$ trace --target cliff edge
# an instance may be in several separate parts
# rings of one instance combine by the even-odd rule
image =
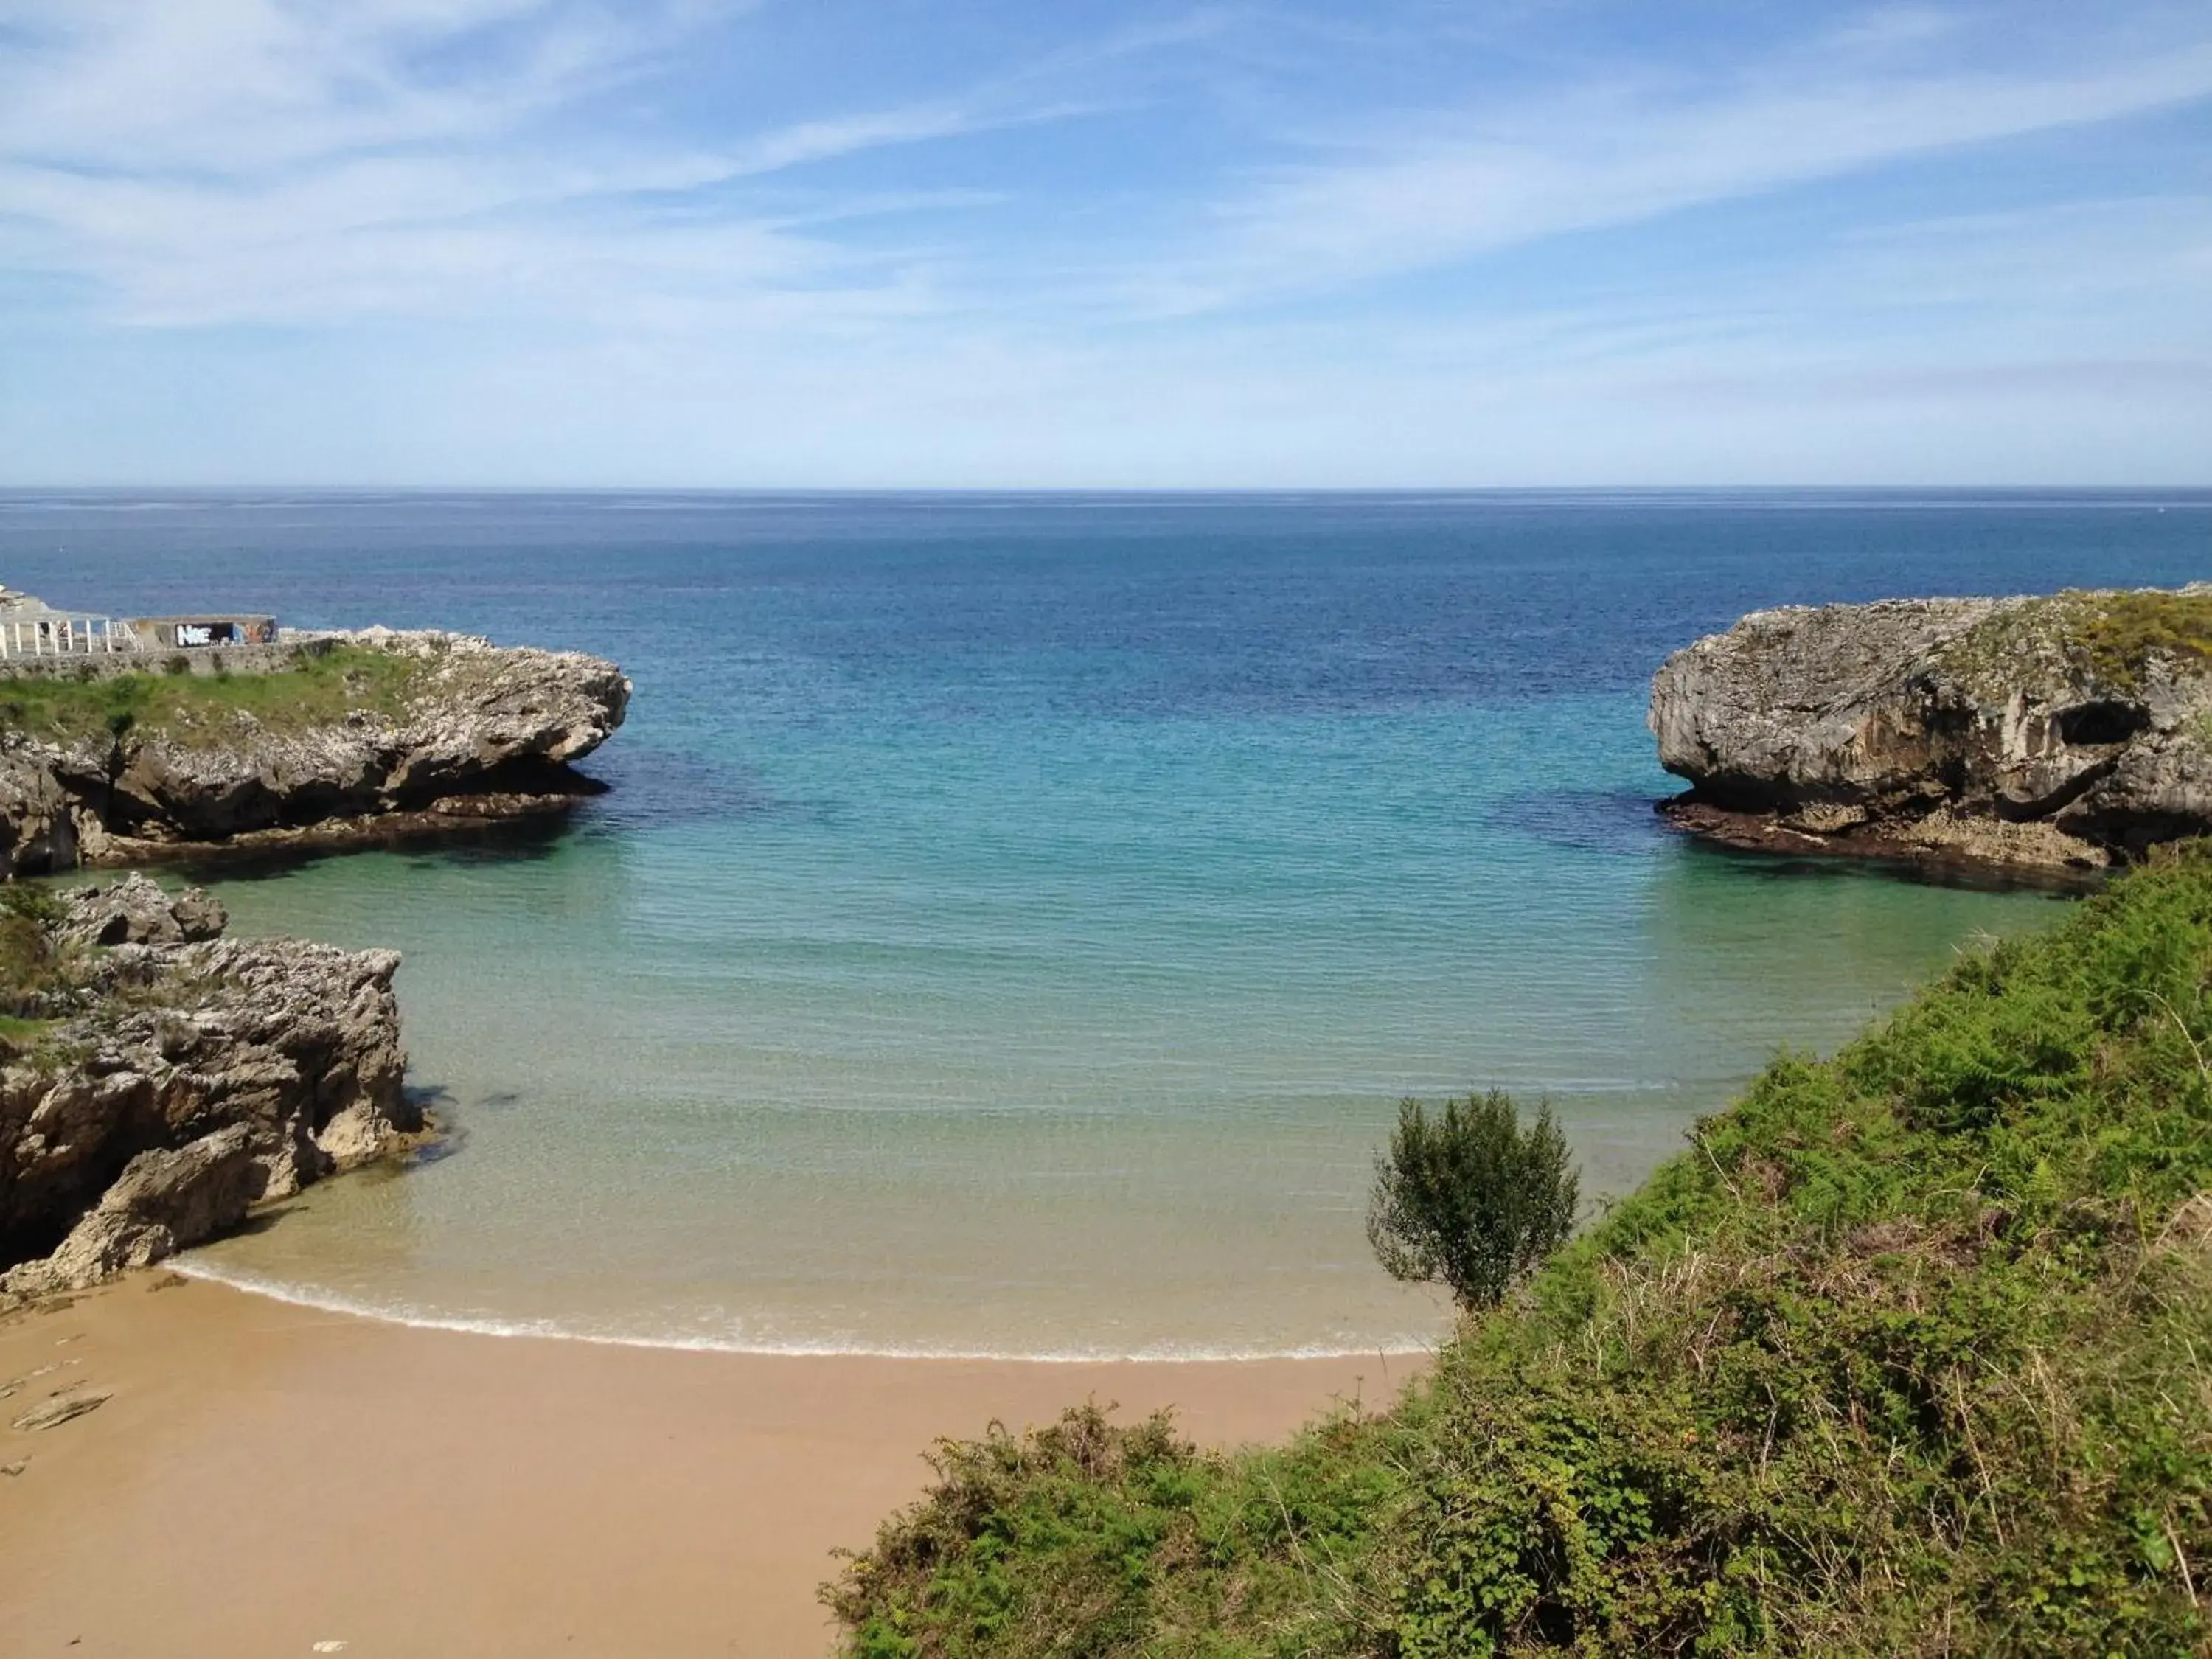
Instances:
[[[2047,597],[1918,599],[1761,611],[1669,656],[1654,678],[1648,720],[1663,765],[1692,787],[1661,810],[1678,823],[1733,843],[1784,850],[1824,850],[2081,872],[2135,860],[2158,842],[2212,831],[2212,585],[2176,590],[2070,591]]]
[[[174,897],[135,873],[111,884],[57,895],[14,887],[0,895],[0,1298],[82,1287],[128,1267],[141,1267],[239,1223],[251,1206],[406,1146],[425,1126],[404,1091],[398,1010],[391,983],[400,957],[391,951],[353,952],[299,940],[227,939],[222,906],[198,889]]]
[[[571,768],[621,726],[631,687],[613,662],[580,653],[498,647],[475,636],[374,629],[219,652],[15,662],[0,679],[0,877],[135,861],[179,851],[291,843],[341,845],[406,830],[557,810],[596,787]]]

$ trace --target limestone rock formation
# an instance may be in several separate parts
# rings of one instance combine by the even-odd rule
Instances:
[[[82,808],[61,782],[43,746],[27,744],[0,732],[0,875],[69,869],[81,862],[77,825]]]
[[[221,902],[204,889],[192,888],[173,896],[143,875],[129,874],[108,884],[76,889],[60,898],[63,912],[58,932],[62,939],[78,945],[177,944],[217,938],[228,926],[228,915]]]
[[[1649,718],[1662,764],[1693,787],[1662,810],[1684,824],[1741,844],[1793,849],[1820,848],[2087,871],[2136,857],[2157,842],[2212,830],[2212,586],[2173,591],[2075,591],[2048,597],[1905,600],[1758,611],[1670,656],[1654,678]]]
[[[400,960],[394,951],[352,952],[295,940],[220,938],[220,907],[193,891],[163,903],[154,884],[137,876],[65,898],[43,926],[62,969],[51,987],[15,997],[38,1029],[0,1046],[0,1292],[23,1295],[84,1285],[125,1267],[144,1265],[237,1223],[252,1204],[410,1145],[424,1121],[402,1088],[404,1061],[392,979]],[[100,945],[118,917],[137,938]]]
[[[374,629],[236,653],[240,682],[258,681],[269,695],[173,710],[160,720],[126,714],[59,731],[7,720],[7,697],[0,694],[0,876],[134,861],[170,848],[302,838],[335,844],[376,836],[411,814],[427,829],[468,817],[512,817],[565,805],[593,787],[570,769],[621,726],[631,687],[613,662],[579,653],[497,647],[473,636]],[[316,684],[306,672],[319,661],[362,664],[359,696],[336,696],[328,673]],[[153,667],[118,658],[66,667],[104,679]],[[163,665],[184,667],[188,685],[203,660],[178,656]],[[59,672],[17,661],[15,674]]]

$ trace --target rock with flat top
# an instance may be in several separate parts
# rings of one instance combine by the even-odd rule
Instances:
[[[431,832],[457,820],[520,817],[558,810],[598,787],[573,769],[622,725],[631,687],[616,664],[586,653],[498,647],[474,635],[373,629],[301,637],[281,646],[233,647],[218,655],[101,659],[80,665],[86,673],[174,678],[178,697],[149,696],[143,713],[58,730],[0,714],[0,877],[145,860],[178,852],[258,845],[370,845],[396,830]],[[260,684],[256,697],[183,697],[183,690],[216,678]],[[15,660],[1,675],[52,674],[52,665]],[[440,815],[434,810],[459,799],[484,804],[481,812]]]
[[[1662,810],[1684,824],[1743,844],[1794,850],[1853,851],[2018,866],[2091,870],[2138,857],[2156,843],[2212,830],[2212,586],[2182,589],[2075,591],[2045,597],[1917,599],[1759,611],[1673,654],[1654,678],[1649,718],[1662,764],[1692,787]]]

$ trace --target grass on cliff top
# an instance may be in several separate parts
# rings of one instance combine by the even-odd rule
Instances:
[[[182,656],[155,658],[153,668],[100,678],[78,678],[64,673],[0,677],[0,730],[56,743],[106,744],[121,737],[162,738],[185,746],[219,742],[237,736],[245,718],[262,730],[282,734],[337,722],[355,712],[398,719],[421,689],[429,665],[421,658],[356,645],[338,645],[319,653],[303,653],[292,665],[271,673],[168,672],[169,663],[186,661]]]
[[[2202,848],[2118,881],[2050,935],[1978,951],[1832,1060],[1784,1057],[1498,1313],[1462,1328],[1428,1379],[1380,1416],[1343,1411],[1282,1446],[1224,1457],[1194,1451],[1164,1418],[1121,1426],[1087,1407],[1044,1431],[939,1446],[935,1484],[827,1589],[848,1654],[881,1659],[969,1656],[1364,1656],[1402,1659],[1504,1654],[2175,1655],[2212,1648],[2212,854]]]
[[[2084,673],[2113,691],[2133,692],[2154,657],[2191,669],[2212,659],[2212,592],[2069,590],[2008,608],[1981,622],[1942,653],[1948,666],[1999,694],[2034,676],[2038,665]]]

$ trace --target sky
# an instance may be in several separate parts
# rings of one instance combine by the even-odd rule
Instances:
[[[0,485],[197,484],[807,488],[1267,488],[1829,484],[2212,484],[2212,5],[2122,0],[1855,5],[1730,0],[1388,0],[1202,4],[1008,0],[0,0]]]

